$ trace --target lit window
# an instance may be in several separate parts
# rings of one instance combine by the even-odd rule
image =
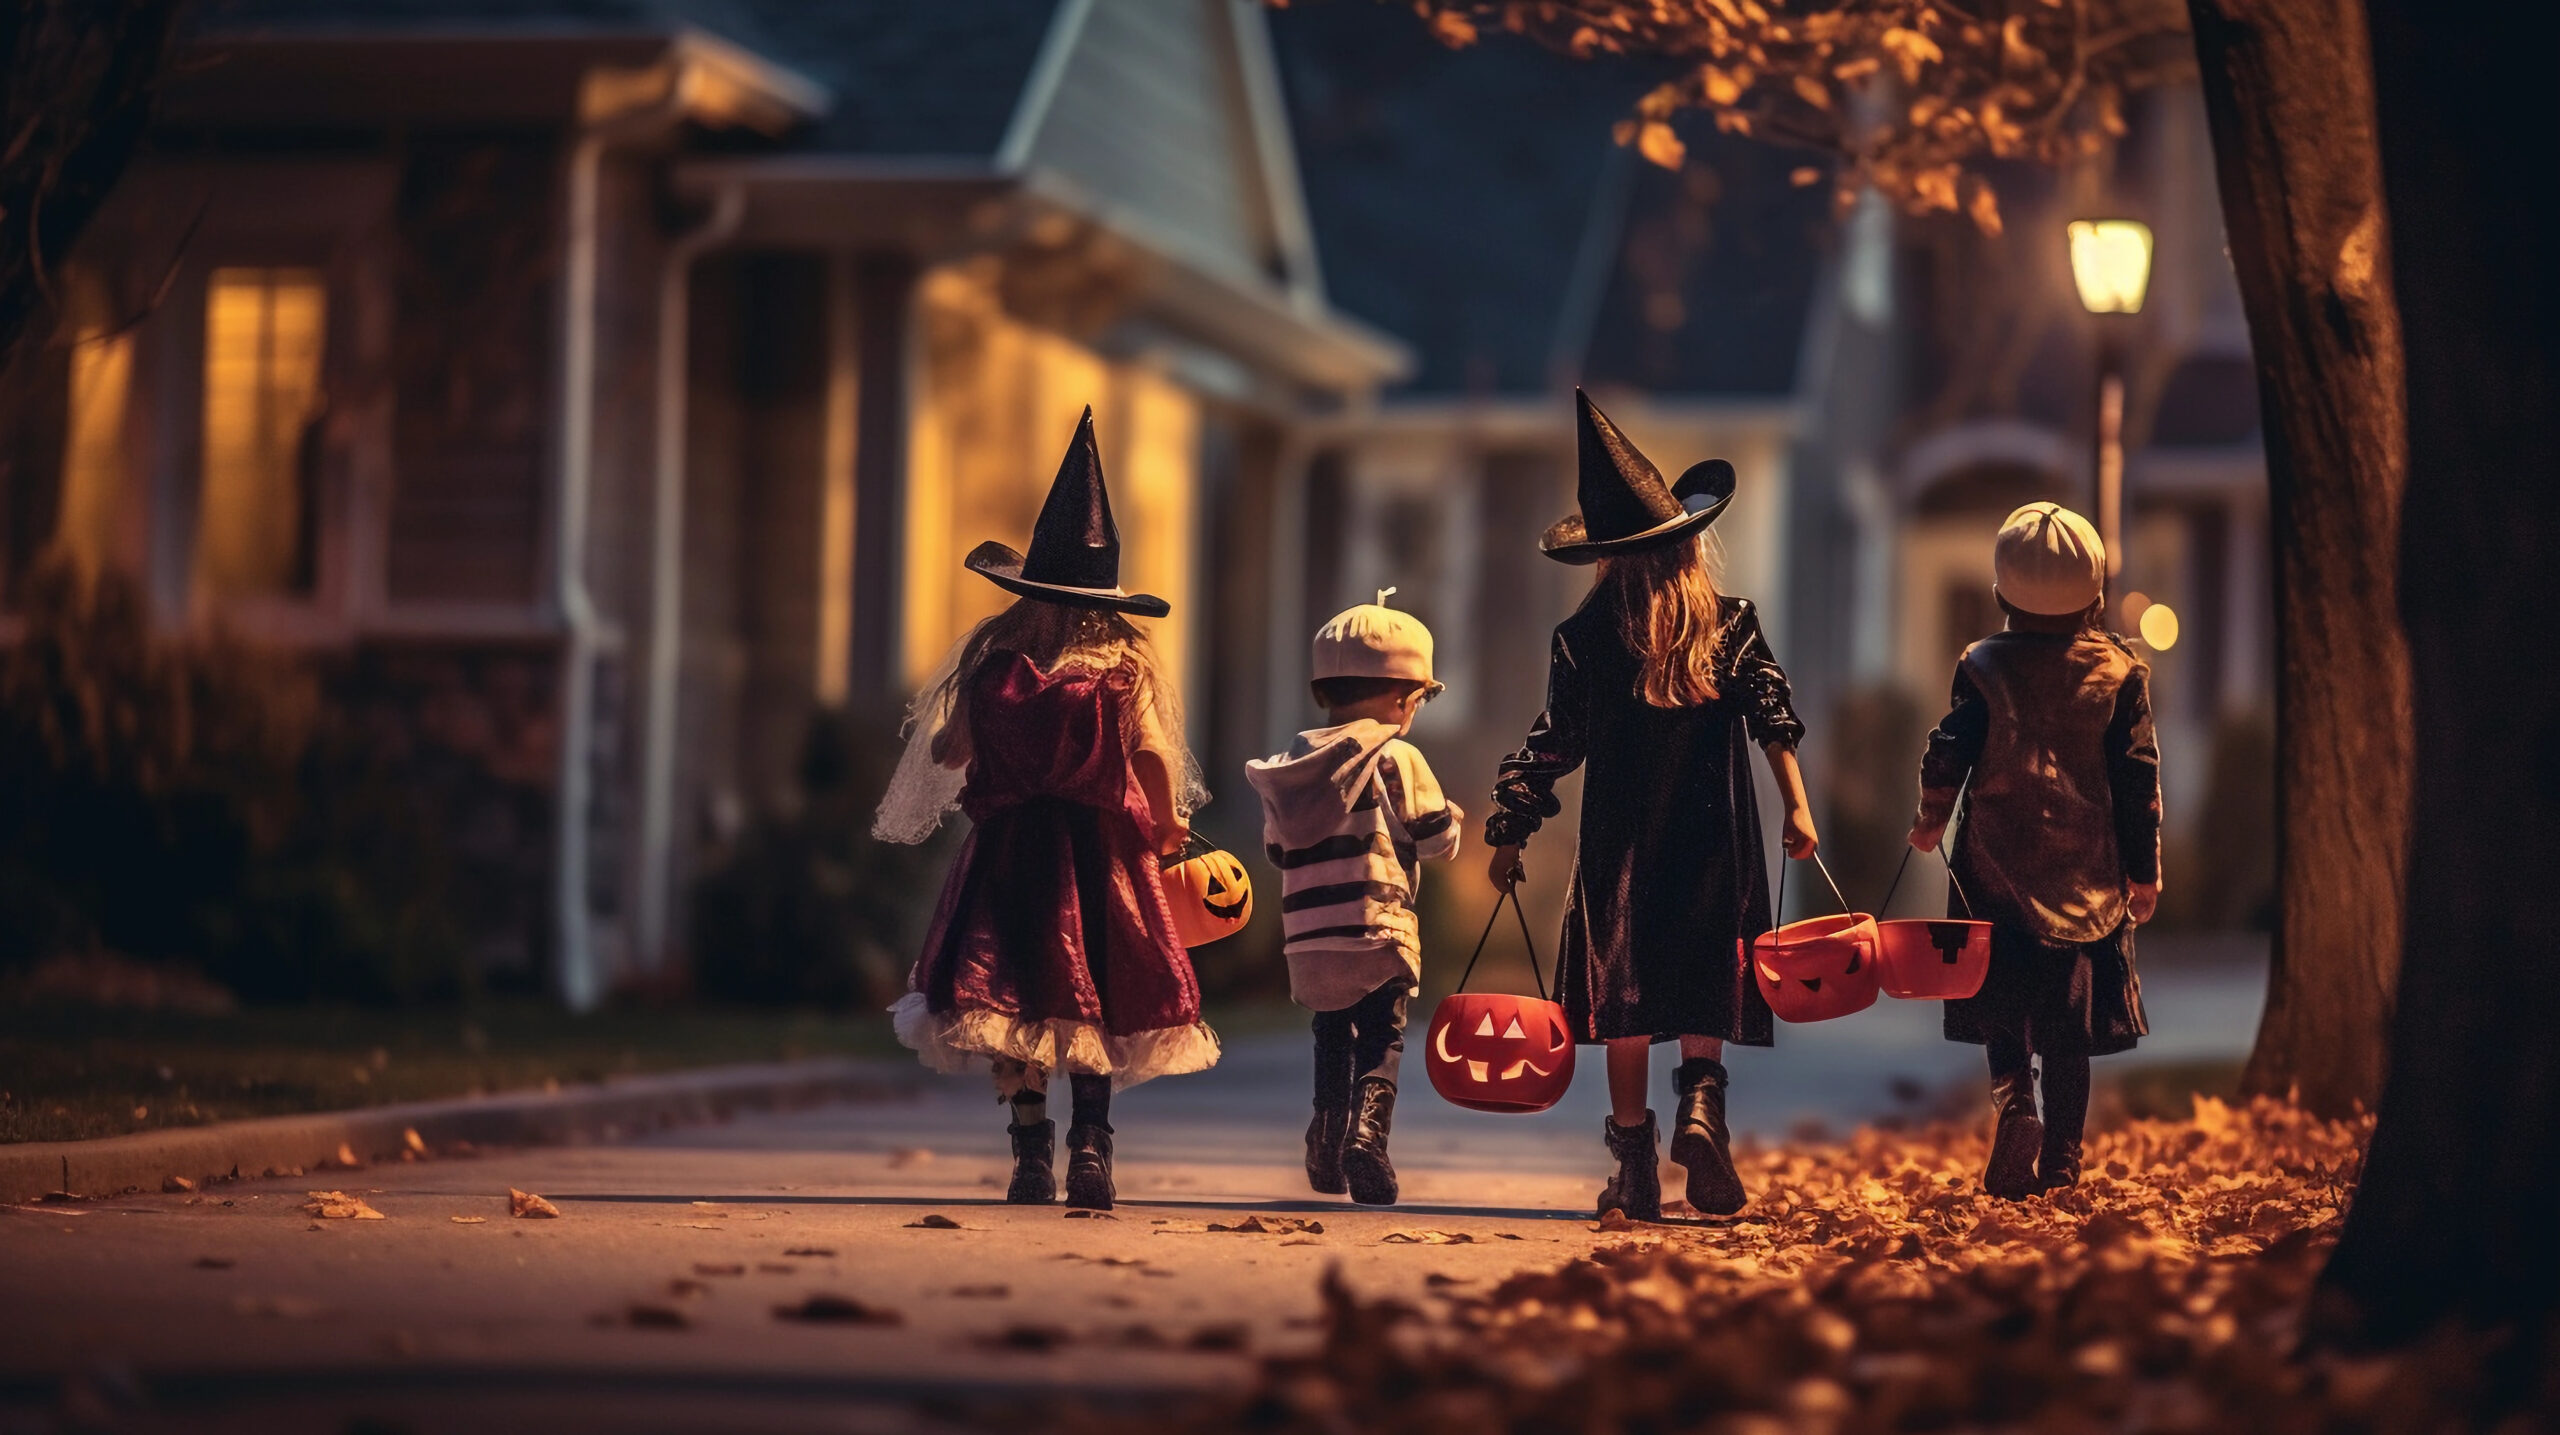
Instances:
[[[219,268],[209,278],[205,328],[203,479],[197,554],[198,579],[207,591],[224,597],[308,593],[316,558],[317,470],[326,297],[323,277],[318,270],[295,268]]]

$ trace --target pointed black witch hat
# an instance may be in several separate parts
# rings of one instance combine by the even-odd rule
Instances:
[[[1663,547],[1691,537],[1715,521],[1734,496],[1737,480],[1732,464],[1722,459],[1707,459],[1685,471],[1676,484],[1666,484],[1658,470],[1577,387],[1578,433],[1577,513],[1554,523],[1539,540],[1542,553],[1555,560],[1580,565]]]
[[[964,560],[965,567],[1022,596],[1062,604],[1109,609],[1151,617],[1167,616],[1171,605],[1155,595],[1128,593],[1119,586],[1120,543],[1094,434],[1092,410],[1087,406],[1033,529],[1028,555],[994,540],[979,544]]]

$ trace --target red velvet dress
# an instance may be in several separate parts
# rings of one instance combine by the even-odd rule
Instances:
[[[894,1008],[900,1038],[940,1070],[960,1069],[976,1058],[1004,1056],[1050,1071],[1110,1074],[1121,1088],[1156,1076],[1206,1069],[1219,1055],[1215,1035],[1202,1023],[1196,977],[1161,888],[1148,805],[1131,761],[1138,679],[1134,666],[1045,673],[1021,653],[991,653],[970,682],[964,705],[971,753],[961,804],[974,824],[948,876],[908,996]]]

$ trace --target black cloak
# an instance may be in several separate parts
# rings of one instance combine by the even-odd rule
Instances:
[[[1748,600],[1724,596],[1717,699],[1697,707],[1653,708],[1639,696],[1637,659],[1624,643],[1617,603],[1597,592],[1554,632],[1547,706],[1520,749],[1501,763],[1485,837],[1494,846],[1524,841],[1561,808],[1552,791],[1559,777],[1585,766],[1580,833],[1558,961],[1558,993],[1577,1041],[1700,1035],[1758,1047],[1772,1044],[1772,1016],[1736,944],[1771,927],[1768,881],[1751,767],[1753,743],[1797,745],[1803,734],[1788,687]]]

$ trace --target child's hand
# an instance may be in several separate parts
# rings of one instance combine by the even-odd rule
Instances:
[[[1908,835],[1909,845],[1916,850],[1925,853],[1937,850],[1943,838],[1946,824],[1942,822],[1933,823],[1923,820],[1915,820]]]
[[[1154,834],[1155,848],[1160,856],[1169,857],[1179,855],[1188,843],[1190,831],[1187,821],[1177,816],[1166,822],[1158,823]]]
[[[1489,860],[1488,875],[1499,892],[1511,893],[1519,881],[1525,878],[1525,869],[1519,858],[1519,845],[1507,844],[1494,848]]]
[[[1800,860],[1811,856],[1818,847],[1819,838],[1809,810],[1801,806],[1788,808],[1782,834],[1782,842],[1789,857]]]
[[[2130,890],[2130,917],[2133,923],[2138,926],[2149,922],[2155,914],[2162,885],[2156,881],[2151,883],[2133,883]]]

